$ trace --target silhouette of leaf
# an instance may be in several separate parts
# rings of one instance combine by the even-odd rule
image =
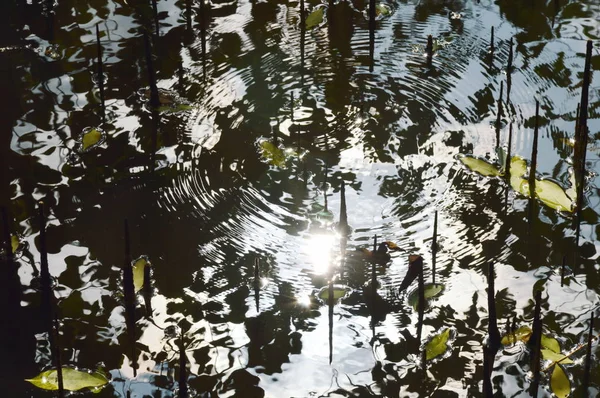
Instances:
[[[565,398],[569,396],[571,389],[570,381],[561,366],[555,365],[552,373],[550,382],[551,388],[554,394],[559,398]]]
[[[441,293],[445,288],[443,284],[435,283],[437,284],[429,283],[430,284],[425,284],[424,289],[424,294],[425,300],[431,299],[431,298],[435,297]],[[412,306],[415,311],[417,310],[418,300],[418,288],[412,291],[408,297],[408,304]]]
[[[91,373],[70,368],[64,367],[62,369],[63,383],[64,389],[70,391],[76,391],[87,388],[98,391],[97,390],[108,383],[108,379],[102,374],[98,372]],[[41,373],[33,379],[25,379],[29,382],[39,388],[53,391],[58,390],[58,382],[57,371],[53,369]]]
[[[434,336],[425,346],[426,352],[426,359],[429,360],[433,359],[443,354],[448,349],[447,342],[450,336],[450,329],[446,328],[444,331],[439,334]]]

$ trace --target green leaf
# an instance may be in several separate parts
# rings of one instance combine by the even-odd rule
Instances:
[[[314,28],[323,22],[324,18],[324,7],[318,7],[311,12],[306,19],[305,24],[307,29],[309,30]]]
[[[572,200],[567,195],[565,191],[561,186],[554,182],[549,180],[536,180],[535,191],[538,198],[545,204],[550,207],[559,211],[573,212],[573,207]]]
[[[377,4],[375,8],[376,16],[380,16],[383,17],[391,15],[391,9],[388,5],[381,3],[379,4]]]
[[[464,156],[460,158],[461,162],[467,166],[470,169],[484,176],[501,176],[502,172],[494,165],[482,159],[477,158],[470,156]]]
[[[443,292],[445,288],[443,284],[437,284],[429,283],[424,285],[424,296],[426,301],[438,295]],[[418,289],[414,289],[410,294],[407,300],[409,305],[411,305],[416,312],[418,304]]]
[[[12,252],[15,253],[16,253],[20,245],[20,241],[18,236],[16,235],[12,235],[11,238],[11,242]]]
[[[571,392],[571,388],[569,379],[560,365],[555,365],[552,373],[550,382],[551,388],[554,394],[559,398],[567,398]]]
[[[262,149],[262,156],[269,161],[272,165],[282,168],[285,167],[286,157],[284,151],[276,145],[268,141],[263,141],[260,145]]]
[[[426,352],[426,359],[429,360],[433,359],[443,354],[448,349],[447,342],[450,336],[450,329],[446,328],[444,331],[439,334],[434,336],[425,346]]]
[[[520,326],[514,333],[508,334],[502,337],[501,342],[504,345],[509,345],[514,344],[518,341],[521,341],[525,343],[528,342],[530,337],[532,333],[532,329],[527,326]]]
[[[511,159],[510,165],[510,169],[511,177],[523,177],[523,176],[526,172],[527,166],[526,161],[522,158],[518,156],[513,156]]]
[[[504,148],[505,147],[500,146],[496,148],[496,152],[500,163],[500,169],[503,174],[504,174],[506,166],[507,160],[507,154]]]
[[[97,372],[91,373],[84,371],[76,370],[71,368],[63,367],[62,369],[63,383],[64,389],[70,391],[76,391],[87,388],[95,390],[107,384],[109,380],[102,374]],[[57,370],[49,370],[39,374],[39,375],[32,379],[25,379],[29,382],[39,388],[53,391],[58,390]]]
[[[132,265],[133,273],[134,289],[136,293],[143,288],[144,283],[145,267],[149,267],[150,263],[148,262],[146,257],[141,257],[134,261],[133,267]]]
[[[334,302],[346,296],[348,292],[348,289],[344,286],[338,285],[334,285],[333,288],[333,298]],[[327,303],[329,299],[329,286],[325,286],[319,291],[318,296],[321,300]]]
[[[547,336],[542,334],[541,341],[541,346],[550,350],[557,354],[560,353],[560,347],[559,343],[555,338]]]
[[[556,353],[549,349],[544,348],[540,350],[541,353],[543,358],[550,361],[555,362],[559,362],[562,364],[571,364],[574,362],[573,361],[564,355],[560,354],[561,353]]]
[[[175,113],[182,112],[193,109],[191,105],[183,103],[176,103],[174,104],[159,106],[158,111],[162,113]]]
[[[95,128],[84,130],[82,137],[82,146],[83,152],[97,145],[101,142],[104,133],[100,130]]]

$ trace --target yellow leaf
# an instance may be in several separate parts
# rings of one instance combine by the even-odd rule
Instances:
[[[103,132],[94,128],[84,130],[82,137],[82,146],[83,152],[91,148],[96,145],[102,140],[103,136]]]
[[[484,176],[501,176],[502,172],[494,165],[482,159],[477,158],[470,156],[464,156],[460,158],[461,162],[471,170],[476,172]]]
[[[447,349],[447,342],[450,336],[450,329],[446,328],[443,332],[435,336],[427,343],[425,347],[426,351],[426,359],[429,360],[433,359],[443,354]]]
[[[571,391],[571,388],[569,379],[562,368],[559,365],[555,365],[551,377],[550,383],[553,393],[559,398],[568,398]]]
[[[145,257],[141,257],[135,261],[132,267],[133,269],[133,275],[134,287],[135,293],[139,291],[143,288],[144,282],[145,268],[150,266],[150,264]]]
[[[283,150],[276,145],[268,141],[261,142],[262,153],[263,157],[269,161],[273,165],[281,168],[285,167],[286,156]]]
[[[20,241],[18,236],[16,235],[12,235],[11,238],[11,242],[12,252],[15,253],[16,253],[20,245]]]
[[[543,358],[552,362],[559,362],[562,364],[571,364],[574,362],[573,361],[564,355],[557,353],[554,352],[549,349],[540,349]]]
[[[527,343],[532,333],[532,329],[527,326],[520,326],[514,333],[508,334],[502,337],[501,342],[504,345],[509,345],[514,344],[518,341],[521,341]]]
[[[541,341],[541,346],[550,350],[557,354],[560,353],[560,347],[559,343],[555,338],[547,336],[542,334]]]
[[[565,191],[561,186],[554,182],[549,180],[536,180],[535,191],[537,196],[542,202],[550,207],[559,211],[565,211],[569,212],[573,211],[573,207],[571,199],[567,195]]]
[[[306,29],[310,29],[309,30],[314,28],[323,22],[324,18],[324,7],[319,7],[312,11],[308,16],[305,21]]]
[[[105,385],[108,383],[108,379],[102,374],[97,372],[91,373],[70,368],[64,367],[62,369],[63,383],[64,389],[70,391],[77,391],[85,388],[96,389]],[[53,369],[41,373],[33,379],[25,379],[29,382],[39,388],[53,391],[58,390],[58,380],[57,371]]]
[[[521,177],[525,174],[527,166],[526,161],[522,158],[518,156],[512,156],[510,164],[510,168],[511,176],[517,177]]]

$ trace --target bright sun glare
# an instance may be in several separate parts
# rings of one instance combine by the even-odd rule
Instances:
[[[317,274],[322,274],[328,271],[332,257],[332,250],[336,241],[335,235],[331,234],[321,234],[317,235],[314,235],[308,240],[306,248],[307,253],[314,271]]]

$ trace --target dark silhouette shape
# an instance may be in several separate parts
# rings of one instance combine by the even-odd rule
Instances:
[[[532,333],[528,342],[531,352],[531,362],[530,367],[533,374],[533,380],[530,387],[530,394],[535,398],[537,397],[540,378],[540,357],[542,330],[542,323],[540,314],[541,310],[541,290],[537,290],[535,298],[535,307]]]
[[[136,302],[133,276],[132,261],[130,245],[129,229],[127,220],[124,220],[125,257],[123,271],[123,285],[125,305],[125,311],[126,325],[129,341],[132,365],[134,377],[137,375],[137,360],[135,344],[136,342],[136,337],[135,300]]]
[[[102,48],[100,40],[99,23],[96,26],[97,51],[98,72],[97,77],[100,92],[101,106],[102,123],[105,123],[105,115],[106,111],[105,106],[104,80],[103,69]]]

